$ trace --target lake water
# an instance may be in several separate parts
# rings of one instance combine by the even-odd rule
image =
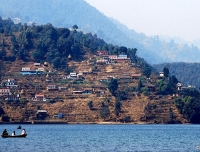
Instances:
[[[24,138],[6,138],[8,139],[0,138],[0,151],[3,152],[120,152],[149,151],[157,152],[166,151],[183,152],[200,151],[200,125],[132,125],[100,125],[94,124],[84,125],[76,124],[78,125],[60,124],[41,125],[35,124],[31,125],[20,125],[27,130],[28,137]],[[6,128],[10,134],[15,130],[16,134],[20,134],[22,130],[17,129],[18,125],[9,125],[5,124],[0,125],[0,129],[2,132]]]

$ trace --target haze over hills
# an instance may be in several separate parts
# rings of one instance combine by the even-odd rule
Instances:
[[[38,24],[42,24],[51,23],[55,26],[60,27],[66,27],[70,28],[76,24],[79,28],[86,32],[91,32],[99,37],[103,39],[108,43],[112,43],[114,45],[122,45],[131,48],[138,48],[138,56],[142,57],[148,62],[152,64],[158,63],[180,61],[185,62],[198,62],[198,58],[200,57],[200,50],[194,45],[190,46],[186,44],[183,45],[177,44],[172,40],[168,42],[160,39],[158,36],[148,37],[142,33],[138,33],[133,30],[129,29],[124,25],[115,20],[111,19],[107,17],[101,13],[96,9],[83,0],[72,0],[74,1],[66,0],[33,0],[35,1],[28,0],[21,2],[14,0],[1,0],[2,5],[0,7],[0,15],[4,18],[21,19],[17,20],[23,23],[30,22],[34,22]]]

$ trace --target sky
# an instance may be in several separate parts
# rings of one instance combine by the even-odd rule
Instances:
[[[183,39],[187,41],[192,41],[200,39],[200,0],[84,0],[88,3],[93,6],[97,9],[102,13],[108,17],[112,17],[128,27],[129,29],[133,29],[137,32],[146,34],[148,36],[156,35],[160,35],[174,37],[178,37]]]

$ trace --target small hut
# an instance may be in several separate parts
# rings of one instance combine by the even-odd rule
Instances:
[[[48,66],[48,62],[44,62],[44,66]]]
[[[68,60],[72,60],[72,57],[70,53],[68,56]]]

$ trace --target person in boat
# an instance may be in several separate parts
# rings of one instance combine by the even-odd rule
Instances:
[[[26,134],[26,130],[24,129],[23,128],[21,135],[25,135]]]
[[[21,129],[21,128],[20,124],[17,129]]]
[[[12,136],[15,136],[15,131],[13,131]]]
[[[3,135],[8,135],[8,133],[6,129],[5,128],[2,134]]]

